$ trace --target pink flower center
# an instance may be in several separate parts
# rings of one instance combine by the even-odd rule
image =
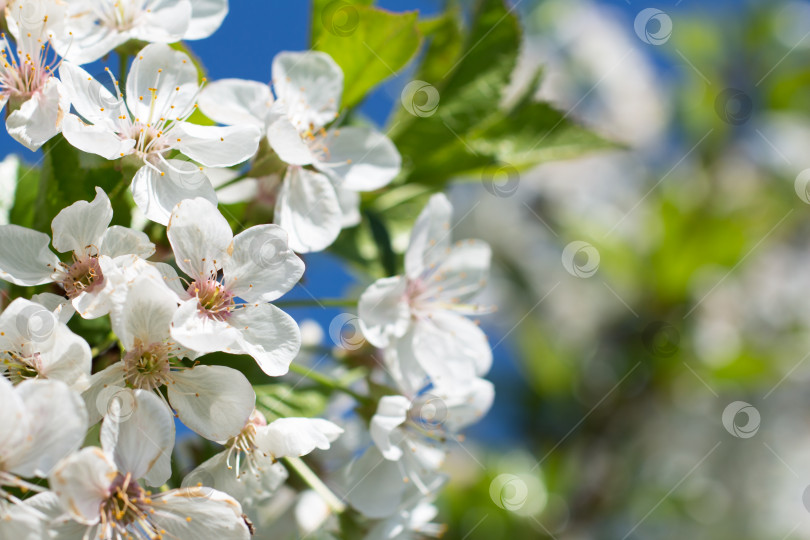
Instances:
[[[234,305],[233,294],[223,285],[215,279],[210,279],[203,281],[193,281],[187,290],[189,295],[198,299],[199,307],[209,318],[222,321],[229,318]]]
[[[84,292],[91,292],[97,289],[103,285],[104,279],[97,256],[83,255],[77,258],[74,256],[74,263],[65,267],[65,276],[62,280],[61,283],[68,297],[72,299]]]

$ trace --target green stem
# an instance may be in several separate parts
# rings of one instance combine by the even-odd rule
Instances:
[[[125,187],[129,186],[131,182],[131,178],[127,180],[127,176],[122,170],[122,178],[118,183],[108,195],[109,200],[115,200],[118,195],[122,192]]]
[[[300,457],[286,457],[284,459],[288,466],[294,470],[313,490],[321,496],[334,513],[339,514],[346,510],[346,505],[323,482],[306,464]]]
[[[368,402],[368,398],[357,393],[338,381],[320,373],[311,368],[298,364],[294,363],[290,365],[290,371],[298,374],[311,380],[316,383],[329,389],[342,392],[352,397],[360,403]]]
[[[358,299],[302,299],[300,300],[285,300],[273,302],[278,307],[284,308],[295,307],[357,307]]]
[[[129,60],[129,55],[118,50],[117,52],[119,60],[119,87],[124,88],[125,84],[125,80],[127,75],[127,71]]]

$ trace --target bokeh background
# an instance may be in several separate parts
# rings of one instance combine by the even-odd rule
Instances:
[[[535,99],[547,101],[621,147],[506,175],[494,186],[480,176],[456,178],[448,191],[456,209],[455,236],[486,239],[494,249],[493,277],[484,300],[500,308],[482,320],[496,355],[491,374],[497,394],[493,410],[454,447],[446,467],[452,479],[439,501],[440,521],[449,524],[445,538],[471,540],[492,538],[778,540],[810,538],[810,332],[810,13],[810,1],[668,1],[512,0],[523,31],[520,59],[508,92],[518,95],[542,65],[542,80]],[[310,2],[231,0],[231,13],[215,36],[190,46],[204,60],[210,80],[232,76],[269,81],[271,59],[276,52],[310,47]],[[327,252],[307,257],[308,279],[290,298],[356,297],[369,278]],[[414,74],[408,67],[370,94],[359,112],[382,127],[402,109],[401,92]],[[329,325],[342,309],[290,308],[293,315],[306,323],[310,339],[330,344]],[[378,5],[396,11],[418,9],[426,17],[443,11],[441,1],[381,0]],[[0,158],[13,152],[32,165],[40,159],[1,133]]]

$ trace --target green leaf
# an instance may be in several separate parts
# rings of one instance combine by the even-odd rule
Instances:
[[[326,407],[328,396],[319,390],[294,388],[285,384],[254,385],[257,398],[257,408],[264,413],[272,417],[314,417],[320,415]]]
[[[21,163],[19,168],[14,203],[9,215],[9,221],[14,224],[29,228],[33,227],[35,215],[35,204],[37,197],[38,187],[39,183],[40,169]]]
[[[417,26],[418,12],[394,13],[367,6],[345,6],[346,10],[356,10],[357,18],[351,25],[347,25],[339,32],[323,32],[314,45],[315,49],[328,53],[344,71],[344,89],[342,103],[344,107],[351,107],[359,103],[371,89],[403,68],[419,49],[422,38]]]
[[[533,102],[522,105],[506,116],[502,117],[482,131],[476,134],[469,142],[470,146],[476,153],[494,156],[499,164],[507,164],[517,169],[524,169],[549,161],[570,159],[594,150],[613,148],[617,146],[585,128],[578,125],[546,103]]]
[[[503,90],[508,84],[517,59],[520,42],[520,31],[517,18],[507,11],[502,0],[481,0],[478,5],[461,54],[451,54],[460,41],[457,28],[449,21],[442,32],[436,32],[425,56],[424,67],[418,71],[417,78],[435,89],[413,85],[410,96],[406,87],[403,107],[396,119],[390,134],[402,154],[415,164],[409,174],[416,181],[439,186],[453,175],[487,165],[494,160],[489,156],[476,155],[466,140],[468,133],[497,113]],[[439,102],[435,106],[435,112],[431,110],[431,104],[419,102],[430,99],[428,92],[438,93]],[[449,43],[451,53],[444,52]],[[413,109],[409,112],[405,110],[406,105]]]
[[[391,136],[408,164],[403,177],[406,183],[418,183],[440,189],[454,177],[481,178],[507,170],[516,172],[547,161],[572,158],[592,150],[613,147],[610,143],[581,126],[547,104],[533,101],[540,78],[540,72],[534,74],[526,88],[508,103],[504,102],[504,91],[509,84],[515,67],[521,39],[518,21],[502,0],[480,0],[462,50],[458,50],[459,37],[455,19],[424,24],[432,39],[422,67],[418,70],[411,97],[404,95],[403,107],[395,118],[391,131]]]
[[[79,200],[93,200],[95,196],[95,187],[101,187],[108,194],[122,192],[122,184],[128,183],[133,175],[126,174],[122,162],[108,161],[94,155],[86,154],[76,149],[65,140],[60,134],[46,143],[43,147],[44,158],[34,205],[35,211],[32,228],[50,234],[52,220],[62,209]],[[130,207],[128,199],[124,197],[111,197],[114,213],[113,224],[130,225]]]
[[[311,41],[313,49],[324,33],[344,34],[355,26],[360,15],[353,6],[369,6],[373,5],[373,0],[313,0],[312,12]]]

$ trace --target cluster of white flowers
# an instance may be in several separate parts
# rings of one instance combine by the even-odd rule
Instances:
[[[367,538],[404,538],[441,533],[431,502],[446,479],[440,469],[449,442],[490,408],[495,391],[484,378],[493,359],[485,334],[466,316],[486,311],[471,301],[487,279],[491,249],[479,240],[450,245],[452,208],[443,194],[434,195],[416,222],[405,257],[405,275],[377,280],[360,298],[358,306],[362,333],[383,355],[370,376],[383,393],[369,391],[363,380],[347,394],[366,393],[377,412],[371,417],[279,418],[269,422],[258,408],[254,387],[238,366],[202,365],[197,358],[215,352],[251,356],[267,377],[285,376],[302,346],[297,321],[271,303],[292,289],[305,273],[304,263],[297,254],[323,250],[359,218],[359,192],[382,189],[400,173],[401,159],[393,142],[371,127],[338,126],[344,73],[329,55],[319,52],[279,53],[272,62],[272,85],[233,79],[205,83],[189,55],[167,44],[206,37],[218,28],[228,11],[227,0],[9,0],[4,11],[12,42],[3,35],[0,74],[0,104],[8,107],[7,132],[31,150],[58,136],[80,151],[135,166],[130,191],[140,213],[132,228],[113,224],[111,196],[97,186],[95,199],[71,203],[53,218],[51,236],[13,224],[0,225],[0,278],[24,288],[50,284],[53,291],[13,300],[0,315],[0,538],[245,539],[255,532],[251,519],[283,486],[289,472],[279,461],[326,449],[351,427],[348,461],[309,479],[318,497],[303,491],[298,502],[318,508],[334,489],[341,493],[329,511],[342,511],[344,502],[368,520]],[[236,235],[219,210],[216,185],[241,199],[270,194],[275,205],[274,223],[250,227]],[[170,488],[176,417],[189,429],[224,448]],[[93,360],[105,347],[92,347],[67,325],[76,316],[86,320],[107,317],[122,358],[93,374]],[[150,42],[135,55],[122,88],[110,72],[110,83],[97,81],[82,66],[133,40]],[[150,221],[163,225],[172,252],[157,257],[155,244],[139,229]],[[303,530],[337,525],[326,512],[299,524]],[[221,126],[205,126],[188,121],[198,109]],[[270,158],[283,167],[264,176],[261,165]]]

